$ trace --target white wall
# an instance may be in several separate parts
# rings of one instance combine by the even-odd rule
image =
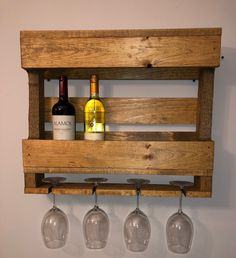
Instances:
[[[56,29],[113,29],[136,28],[177,28],[200,27],[223,27],[222,48],[222,54],[225,58],[216,72],[215,81],[214,115],[213,124],[213,138],[215,142],[215,162],[213,194],[213,199],[188,199],[184,201],[185,210],[193,220],[195,228],[195,233],[192,251],[184,257],[235,258],[236,248],[235,242],[236,234],[236,196],[234,191],[236,182],[235,168],[236,142],[235,138],[236,124],[235,112],[236,106],[236,82],[235,78],[236,56],[236,36],[235,32],[236,18],[235,14],[236,4],[235,0],[127,0],[123,1],[107,0],[43,0],[39,1],[27,0],[0,0],[0,106],[0,138],[0,184],[0,258],[38,258],[95,257],[146,257],[176,257],[167,250],[165,239],[165,224],[168,217],[176,208],[177,200],[173,198],[142,198],[142,208],[150,218],[152,227],[152,236],[149,248],[144,254],[132,254],[125,249],[122,237],[122,225],[126,216],[134,207],[134,198],[103,197],[99,199],[102,206],[110,216],[111,224],[111,229],[108,247],[101,251],[89,251],[85,248],[82,236],[81,225],[85,213],[91,207],[92,197],[70,196],[58,196],[58,205],[68,214],[70,222],[70,237],[67,245],[62,250],[49,250],[44,247],[40,233],[40,226],[43,215],[51,206],[51,201],[46,195],[24,195],[23,190],[23,174],[21,154],[21,138],[28,138],[28,123],[27,119],[28,105],[28,97],[27,74],[20,66],[19,35],[19,30]],[[188,95],[194,95],[196,87],[192,81],[189,88],[185,84],[171,88],[171,92],[177,97],[180,93],[180,89],[188,90]],[[143,82],[156,94],[165,94],[166,87],[160,85],[158,90],[153,83]],[[125,88],[118,82],[112,82],[118,86],[117,94],[124,94]],[[129,87],[132,82],[125,82]],[[110,85],[108,80],[104,85]]]

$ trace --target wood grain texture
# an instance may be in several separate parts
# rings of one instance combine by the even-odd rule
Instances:
[[[222,32],[222,28],[180,28],[176,29],[130,29],[124,30],[126,29],[120,30],[73,30],[59,31],[45,30],[29,31],[31,30],[25,31],[20,31],[21,38],[30,38],[38,36],[46,39],[52,37],[56,38],[69,37],[67,38],[83,37],[87,38],[94,37],[98,38],[109,37],[137,37],[141,36],[142,37],[155,36],[159,37],[160,36],[169,36],[167,37],[176,36],[210,36],[208,35],[216,36],[220,36]]]
[[[194,141],[198,140],[198,138],[196,132],[150,132],[142,131],[138,132],[128,131],[116,131],[112,132],[105,132],[105,140],[112,141],[116,140],[123,141]],[[76,139],[79,140],[84,140],[84,132],[77,131],[76,134]],[[52,131],[46,131],[45,134],[45,139],[53,139],[52,135]]]
[[[43,174],[27,173],[29,174],[24,174],[25,187],[29,188],[31,187],[33,188],[38,187],[42,185],[42,179],[44,178],[44,174]]]
[[[199,137],[199,139],[204,140],[211,139],[212,119],[213,98],[214,86],[214,69],[205,69],[201,71],[199,80],[198,95],[198,104],[197,121],[197,125],[196,130]]]
[[[29,85],[29,138],[33,139],[37,139],[44,138],[44,87],[44,83],[42,75],[38,72],[30,72],[28,73]]]
[[[221,28],[207,28],[203,29],[140,30],[66,31],[27,31],[21,32],[21,55],[22,67],[26,69],[29,75],[29,140],[23,140],[23,155],[25,183],[25,193],[48,193],[52,190],[56,194],[75,194],[88,195],[92,194],[92,185],[83,183],[66,183],[52,189],[41,182],[45,173],[93,173],[132,174],[190,176],[194,176],[194,186],[187,190],[187,197],[210,197],[212,190],[213,152],[213,144],[211,140],[211,131],[214,73],[214,68],[220,65]],[[44,98],[44,79],[56,79],[62,74],[66,74],[69,79],[88,79],[91,73],[97,74],[104,80],[118,79],[157,80],[199,80],[198,99],[169,99],[144,98],[136,99],[126,98],[104,99],[107,112],[107,123],[124,124],[196,124],[196,132],[107,132],[105,142],[37,140],[51,137],[51,132],[44,132],[44,122],[51,122],[51,108],[56,98]],[[125,184],[114,184],[110,183],[99,186],[97,192],[101,195],[117,195],[124,196],[135,195],[135,190],[133,186]],[[178,189],[168,185],[151,185],[142,188],[142,196],[159,196],[163,197],[180,195]],[[71,100],[77,108],[77,122],[83,123],[83,108],[86,98],[75,98]],[[77,132],[77,139],[83,139],[83,132]]]
[[[106,113],[106,123],[117,124],[195,124],[196,122],[197,99],[193,98],[101,98],[102,101],[105,107]],[[83,123],[84,117],[83,109],[88,98],[70,98],[71,103],[73,104],[76,110],[76,121],[79,123]],[[45,122],[51,122],[52,118],[51,114],[52,106],[57,102],[58,98],[50,97],[52,98],[45,98],[45,116],[44,118]]]
[[[210,176],[195,176],[194,179],[194,183],[196,188],[200,190],[198,191],[205,191],[212,192],[212,177]]]
[[[58,79],[61,74],[65,74],[70,79],[78,79],[82,80],[84,79],[89,80],[91,74],[97,74],[100,80],[161,80],[198,80],[199,76],[199,68],[187,68],[189,69],[176,67],[162,68],[164,67],[158,68],[150,68],[152,67],[144,68],[113,68],[107,67],[109,68],[53,68],[47,69],[43,68],[38,70],[43,74],[44,78],[48,80],[53,79]]]
[[[25,187],[24,192],[26,194],[49,194],[50,192],[50,188],[49,186],[41,185],[43,186],[35,187]]]
[[[213,142],[209,141],[198,142],[180,141],[165,142],[149,141],[129,141],[125,142],[119,141],[99,141],[95,142],[87,141],[66,141],[44,140],[23,140],[23,156],[24,170],[26,173],[33,170],[40,171],[45,168],[51,172],[58,172],[62,170],[65,172],[92,172],[96,171],[114,173],[119,172],[131,172],[154,173],[158,174],[161,171],[178,171],[182,170],[183,175],[185,170],[190,175],[195,175],[196,170],[204,171],[208,176],[213,167]]]
[[[105,183],[97,187],[97,195],[119,196],[123,197],[130,196],[136,196],[136,191],[133,185],[128,184],[116,183]],[[141,196],[148,197],[178,197],[180,194],[179,188],[177,187],[165,184],[149,184],[142,186],[141,192]],[[52,193],[59,195],[92,195],[92,191],[93,185],[84,183],[63,183],[58,186],[52,188]],[[193,187],[186,189],[186,197],[210,197],[210,192],[204,191],[200,191],[196,188]],[[50,191],[44,186],[36,188],[26,188],[24,193],[31,193],[46,194]]]
[[[200,32],[199,28],[194,34],[194,28],[192,32],[189,30],[178,32],[178,30],[168,31],[159,33],[154,30],[146,32],[142,31],[129,31],[124,32],[118,31],[113,31],[107,32],[103,31],[94,33],[85,33],[78,31],[68,32],[64,31],[26,32],[21,32],[21,53],[22,67],[26,69],[39,68],[80,68],[129,67],[215,67],[219,66],[220,60],[220,44],[221,34],[219,29],[206,31]]]

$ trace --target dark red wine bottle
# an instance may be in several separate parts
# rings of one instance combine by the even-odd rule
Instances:
[[[66,76],[62,75],[59,80],[59,99],[57,103],[52,107],[53,132],[53,139],[58,140],[74,140],[75,138],[75,129],[76,125],[75,120],[75,109],[73,105],[69,102],[68,95],[68,80]]]

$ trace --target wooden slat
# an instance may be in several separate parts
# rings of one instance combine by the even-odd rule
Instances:
[[[126,196],[136,196],[136,191],[134,186],[129,184],[115,183],[105,183],[97,187],[97,195],[121,196],[125,197]],[[141,192],[141,196],[150,197],[156,197],[154,196],[163,197],[176,197],[180,195],[179,188],[174,186],[163,184],[150,184],[142,186]],[[54,194],[58,194],[79,195],[92,195],[92,190],[93,186],[91,184],[79,183],[64,183],[53,188],[52,191]],[[201,192],[197,189],[193,187],[186,189],[186,197],[210,197],[210,192]]]
[[[198,191],[205,191],[212,192],[212,176],[195,176],[194,178],[194,182],[195,186],[200,190]]]
[[[61,68],[53,69],[55,68],[47,69],[40,69],[45,79],[49,80],[52,79],[58,79],[62,74],[67,75],[68,78],[71,79],[83,80],[84,79],[88,80],[92,74],[97,74],[100,80],[160,80],[198,80],[199,76],[199,68],[173,68],[168,68],[86,68],[88,69],[82,68]]]
[[[142,131],[138,132],[128,131],[129,132],[121,131],[116,131],[114,132],[106,132],[105,135],[105,140],[112,141],[116,140],[125,141],[178,141],[194,141],[198,140],[196,132],[148,132]],[[76,139],[79,140],[84,140],[84,132],[76,132]],[[53,139],[52,135],[52,131],[46,131],[45,134],[45,139]]]
[[[200,140],[206,140],[211,139],[212,119],[213,98],[214,86],[214,69],[205,69],[201,71],[199,80],[198,97],[198,106],[197,119],[196,132]],[[200,191],[207,191],[211,192],[212,190],[212,178],[210,177],[200,177],[196,176],[194,179],[194,183],[199,187]]]
[[[44,174],[40,174],[28,173],[29,174],[24,174],[25,187],[29,188],[32,187],[32,188],[37,187],[41,185],[42,185],[42,179],[44,178]]]
[[[60,172],[60,170],[66,172],[92,172],[96,171],[114,173],[119,171],[125,173],[125,172],[154,173],[158,174],[165,170],[167,174],[176,171],[180,171],[184,174],[189,175],[200,175],[195,172],[200,170],[200,174],[211,175],[213,167],[213,142],[209,141],[198,142],[180,141],[162,142],[152,141],[96,141],[66,141],[44,140],[23,140],[23,160],[25,173],[35,171],[40,172],[43,168],[48,172]]]
[[[44,138],[44,114],[44,83],[42,75],[38,72],[30,72],[28,73],[29,85],[29,138],[34,139]]]
[[[35,187],[25,187],[24,192],[24,193],[29,194],[46,194],[50,193],[50,187],[45,185],[41,185],[43,186]]]
[[[74,195],[72,194],[81,195],[92,195],[93,191],[93,184],[85,183],[63,183],[55,187],[54,188],[53,186],[52,193],[57,194],[67,194]]]
[[[36,174],[45,172],[46,173],[65,173],[72,174],[70,173],[89,174],[102,174],[100,173],[109,174],[120,174],[141,175],[143,174],[148,175],[156,175],[189,176],[212,176],[212,169],[161,169],[133,168],[119,169],[115,168],[109,169],[111,168],[92,168],[86,167],[88,168],[66,167],[36,167],[38,166],[32,167],[27,167],[24,167],[24,173],[26,174],[30,173],[34,173]]]
[[[213,97],[214,87],[214,69],[205,69],[201,71],[201,72],[199,80],[198,95],[198,102],[197,123],[197,132],[199,136],[199,139],[202,139],[206,140],[211,138],[212,118]]]
[[[198,36],[188,30],[185,35],[183,30],[180,35],[177,30],[172,31],[169,35],[162,32],[163,35],[155,36],[155,30],[151,31],[145,36],[141,33],[135,32],[135,37],[133,32],[119,33],[108,33],[106,36],[105,31],[97,32],[101,37],[97,36],[81,37],[81,32],[74,31],[70,33],[61,31],[29,32],[21,32],[21,51],[22,67],[26,69],[37,68],[61,68],[68,67],[72,68],[115,67],[214,67],[219,66],[220,60],[220,31],[217,29],[218,34],[214,33],[214,35],[204,32],[204,35],[199,35],[200,30],[198,28]]]
[[[196,124],[196,119],[197,99],[193,98],[104,98],[100,100],[102,100],[104,104],[106,111],[106,123],[119,124]],[[74,106],[76,110],[76,121],[79,123],[83,123],[84,115],[83,111],[87,98],[70,98],[71,102]],[[51,122],[52,118],[51,114],[52,106],[57,102],[58,98],[50,97],[52,98],[45,98],[45,122]]]
[[[43,76],[38,72],[30,72],[28,73],[29,95],[29,113],[28,117],[29,121],[29,138],[34,139],[40,139],[44,138],[44,103],[44,83]],[[35,187],[39,186],[40,183],[41,185],[41,180],[44,176],[44,174],[27,174],[29,175],[25,175],[25,187]]]
[[[135,196],[136,194],[136,190],[134,186],[134,185],[129,184],[113,183],[106,183],[98,186],[96,191],[98,195],[123,196]],[[150,185],[146,185],[142,186],[141,195],[144,196],[150,196],[148,197],[157,196],[178,196],[180,193],[179,188],[174,186],[157,184],[148,184]],[[92,195],[92,190],[93,186],[88,184],[87,185],[83,183],[65,183],[58,186],[54,187],[52,191],[53,193],[58,194],[83,195]]]
[[[44,37],[45,39],[53,37],[56,38],[69,37],[67,38],[83,37],[87,38],[94,37],[98,38],[111,37],[140,37],[138,36],[145,37],[154,36],[158,37],[167,36],[169,37],[174,36],[207,36],[211,35],[218,36],[222,33],[222,28],[179,28],[177,29],[139,29],[117,30],[77,30],[55,31],[40,30],[34,31],[21,31],[21,38],[30,38],[39,36],[40,37]]]

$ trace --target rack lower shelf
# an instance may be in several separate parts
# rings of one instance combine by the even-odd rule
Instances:
[[[51,188],[51,187],[45,184],[35,188],[25,188],[25,193],[38,194],[47,194],[51,192],[58,195],[62,194],[65,195],[92,195],[93,184],[84,183],[64,183],[56,187]],[[148,197],[176,197],[180,195],[180,191],[178,187],[169,185],[161,184],[149,184],[142,187],[141,195]],[[127,184],[110,183],[106,183],[97,187],[97,195],[121,196],[136,196],[136,191],[133,185]],[[186,189],[186,197],[211,197],[211,191],[201,191],[195,186]]]
[[[37,193],[46,194],[51,191],[56,194],[81,195],[87,195],[91,194],[92,186],[84,183],[66,183],[52,189],[48,186],[42,183],[42,179],[45,173],[56,174],[54,173],[73,174],[128,174],[133,175],[137,174],[152,175],[193,176],[194,180],[194,187],[187,190],[187,197],[210,197],[212,191],[211,186],[213,166],[213,155],[214,143],[211,141],[98,141],[94,142],[81,140],[72,141],[44,140],[23,140],[23,155],[25,179],[25,193]],[[120,184],[104,184],[98,187],[97,193],[103,195],[113,195],[124,196],[135,195],[135,190],[133,186],[118,183]],[[146,186],[142,190],[142,195],[147,196],[158,196],[162,197],[179,195],[179,189],[169,185],[151,184]]]
[[[213,168],[213,155],[214,143],[211,141],[95,141],[85,141],[81,140],[73,141],[47,140],[23,140],[23,153],[24,173],[98,173],[149,174],[172,175],[207,176],[211,176]]]

